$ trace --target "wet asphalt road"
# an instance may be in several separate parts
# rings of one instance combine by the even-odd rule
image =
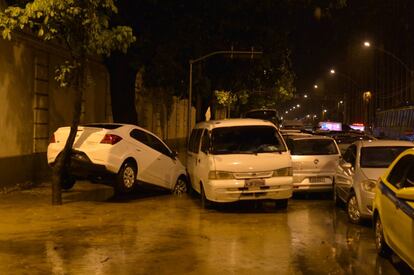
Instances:
[[[74,190],[64,194],[64,206],[52,207],[43,197],[47,198],[49,189],[28,192],[0,198],[0,274],[396,274],[410,272],[396,257],[384,259],[376,255],[373,232],[370,224],[354,225],[348,223],[344,210],[335,208],[328,196],[299,196],[289,202],[288,210],[275,210],[273,204],[241,203],[225,205],[206,210],[200,208],[199,198],[188,196],[174,197],[167,192],[149,188],[140,189],[136,194],[117,199],[110,198],[112,190],[106,187],[84,190],[79,190],[76,185]]]

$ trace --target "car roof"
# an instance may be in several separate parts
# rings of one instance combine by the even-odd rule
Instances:
[[[243,126],[271,126],[275,128],[276,128],[274,124],[271,122],[267,120],[258,119],[244,118],[231,118],[233,119],[214,120],[206,121],[197,123],[195,127],[196,128],[204,128],[211,129],[224,127]]]
[[[354,143],[361,147],[372,147],[391,146],[401,146],[414,147],[414,143],[409,141],[393,140],[359,140]]]

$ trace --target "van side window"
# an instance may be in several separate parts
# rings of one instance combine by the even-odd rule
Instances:
[[[210,148],[210,138],[208,130],[205,130],[202,136],[201,143],[201,151],[207,154]]]
[[[198,153],[199,151],[201,135],[203,131],[203,129],[193,129],[192,133],[191,134],[189,143],[188,148],[189,151],[194,153]]]

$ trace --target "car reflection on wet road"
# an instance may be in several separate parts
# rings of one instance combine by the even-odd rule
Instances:
[[[12,209],[3,206],[0,232],[0,274],[220,274],[399,274],[400,264],[377,256],[371,225],[355,225],[348,223],[345,211],[335,208],[331,199],[315,198],[297,198],[290,201],[288,210],[274,210],[273,205],[246,202],[220,206],[206,211],[200,207],[199,198],[188,196],[175,197],[168,194],[156,192],[154,196],[131,196],[122,200],[80,201],[67,203],[60,207],[44,205],[27,207],[23,204]]]

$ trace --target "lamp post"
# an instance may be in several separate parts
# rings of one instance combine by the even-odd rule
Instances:
[[[251,51],[234,51],[233,48],[230,50],[217,51],[211,52],[205,55],[198,58],[189,60],[189,89],[188,100],[187,129],[187,138],[188,140],[190,136],[191,126],[191,116],[192,94],[192,78],[193,64],[194,64],[201,61],[213,56],[217,55],[221,55],[230,54],[232,59],[234,54],[241,55],[250,55],[251,59],[253,59],[255,55],[261,55],[264,53],[261,51],[254,51],[254,49],[252,46]]]
[[[386,54],[391,57],[403,66],[407,72],[409,72],[411,77],[413,74],[413,70],[410,69],[407,64],[403,61],[397,56],[391,52],[381,47],[382,48],[374,46],[368,41],[364,41],[362,45],[366,48],[374,48],[374,49]]]

